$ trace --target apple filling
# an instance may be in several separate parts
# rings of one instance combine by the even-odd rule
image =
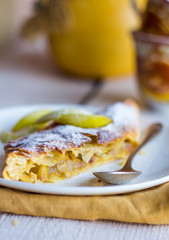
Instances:
[[[85,143],[82,147],[64,151],[61,153],[55,150],[48,152],[47,150],[37,156],[31,156],[31,157],[19,154],[15,154],[11,153],[7,159],[7,164],[2,176],[8,179],[19,180],[26,182],[36,183],[49,182],[56,182],[79,174],[88,170],[92,168],[118,159],[122,159],[124,163],[128,156],[133,150],[137,145],[137,143],[127,139],[118,139],[111,143],[104,145],[100,145],[94,142],[92,143]]]

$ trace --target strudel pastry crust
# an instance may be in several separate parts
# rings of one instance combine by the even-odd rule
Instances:
[[[53,182],[62,180],[71,177],[101,164],[120,159],[125,160],[131,152],[137,145],[139,130],[138,124],[139,120],[139,109],[135,102],[131,100],[128,100],[123,103],[119,102],[112,104],[98,114],[104,115],[112,119],[113,122],[102,128],[82,128],[69,125],[58,125],[46,130],[39,131],[22,138],[9,142],[5,145],[6,159],[6,165],[3,171],[3,177],[7,179],[18,180],[34,183],[43,182]]]

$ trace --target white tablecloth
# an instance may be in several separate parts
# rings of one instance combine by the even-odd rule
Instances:
[[[81,79],[75,79],[59,74],[52,63],[47,52],[46,43],[45,39],[40,39],[33,43],[31,43],[16,39],[7,54],[0,58],[0,108],[19,105],[43,103],[78,103],[86,93],[91,89],[92,81],[86,81]],[[168,240],[169,232],[169,226],[156,226],[122,223],[118,223],[111,221],[92,221],[94,222],[84,221],[66,220],[62,219],[22,216],[0,213],[0,240],[30,240],[39,239],[46,240],[50,239],[65,240],[77,239],[82,240],[91,240],[116,239],[121,240],[128,239],[133,240],[137,239],[142,240]],[[137,89],[136,84],[133,78],[128,77],[105,82],[99,94],[95,96],[89,104],[96,105],[100,105],[104,106],[116,100],[122,100],[127,97],[131,97],[140,100]],[[27,15],[30,8],[30,2],[33,0],[16,0],[19,9],[23,9],[17,17],[15,24],[20,24],[19,19]],[[14,220],[18,221],[17,227],[12,224]]]

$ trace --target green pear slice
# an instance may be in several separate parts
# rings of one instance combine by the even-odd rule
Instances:
[[[62,116],[61,116],[59,120],[58,121],[63,124],[72,125],[83,128],[99,128],[104,126],[112,122],[113,121],[109,118],[105,116],[98,115],[94,115],[76,114],[66,114]],[[57,121],[56,119],[55,121]]]
[[[64,113],[64,110],[60,110],[58,111],[52,112],[44,116],[37,121],[37,123],[41,123],[52,120],[58,123],[70,125],[72,125],[84,128],[97,128],[102,127],[112,122],[113,121],[109,118],[105,116],[88,114],[88,113],[86,114],[82,112],[81,113],[78,109],[74,110],[72,110],[72,109]]]
[[[13,128],[12,131],[15,132],[20,130],[24,128],[32,125],[36,123],[37,120],[41,118],[45,115],[51,112],[51,110],[39,110],[34,112],[33,112],[27,115],[20,119],[17,123]]]
[[[91,113],[85,110],[81,109],[73,109],[69,108],[71,109],[61,109],[57,111],[54,111],[44,116],[36,121],[36,123],[43,123],[49,121],[51,121],[52,120],[57,122],[57,120],[68,114],[82,114],[91,115]]]

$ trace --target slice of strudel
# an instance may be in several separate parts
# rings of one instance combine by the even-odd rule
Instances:
[[[3,171],[3,177],[7,179],[18,180],[34,183],[49,182],[55,182],[74,176],[99,165],[120,159],[124,161],[137,145],[139,130],[138,124],[139,118],[139,109],[136,103],[131,100],[127,100],[124,102],[118,102],[111,105],[99,113],[112,119],[112,123],[100,128],[83,128],[70,125],[57,125],[45,130],[38,131],[26,136],[13,141],[8,142],[5,146],[6,158],[6,165]]]

